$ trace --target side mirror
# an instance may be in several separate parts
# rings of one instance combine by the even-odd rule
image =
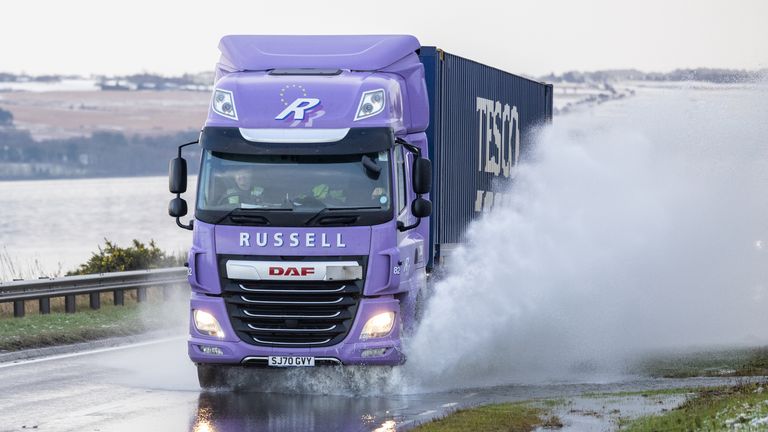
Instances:
[[[422,218],[430,216],[432,212],[432,203],[428,200],[421,197],[417,197],[411,204],[411,212],[417,219],[415,223],[411,225],[407,226],[401,221],[397,221],[397,226],[398,230],[403,231],[407,231],[415,228],[419,226]]]
[[[413,171],[413,189],[415,193],[420,195],[430,193],[432,184],[432,165],[430,160],[422,158],[417,158],[414,160]]]
[[[412,203],[411,211],[413,215],[419,218],[422,218],[430,216],[432,212],[432,203],[428,200],[421,197],[417,197]]]
[[[169,189],[171,193],[178,194],[186,192],[187,186],[187,167],[186,160],[180,157],[178,157],[171,160],[169,164]]]
[[[183,198],[177,197],[172,199],[169,203],[168,212],[170,216],[178,218],[182,217],[186,215],[188,211],[187,203]]]

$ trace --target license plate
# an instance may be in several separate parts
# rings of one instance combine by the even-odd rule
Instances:
[[[268,356],[268,366],[273,367],[311,367],[315,366],[315,358],[307,356]]]

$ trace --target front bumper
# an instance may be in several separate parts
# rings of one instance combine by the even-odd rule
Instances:
[[[191,361],[199,363],[259,365],[261,359],[274,355],[309,356],[324,359],[320,364],[367,365],[398,365],[404,361],[400,343],[401,317],[398,301],[390,297],[364,298],[360,300],[359,307],[352,327],[345,339],[340,343],[329,347],[297,348],[266,347],[248,344],[239,339],[231,325],[228,317],[224,299],[220,297],[214,297],[193,293],[191,298],[190,321],[190,338],[188,342],[188,350]],[[395,324],[390,334],[385,337],[366,340],[360,340],[360,332],[369,318],[377,314],[389,311],[396,312]],[[191,316],[194,309],[204,310],[214,315],[222,327],[224,334],[223,339],[200,334],[194,326]],[[202,351],[202,346],[218,348],[222,354],[208,354]],[[385,349],[382,355],[364,356],[367,350]]]

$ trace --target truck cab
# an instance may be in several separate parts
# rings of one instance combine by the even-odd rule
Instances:
[[[202,386],[216,385],[222,366],[398,365],[404,361],[400,337],[412,326],[430,262],[431,166],[426,134],[429,116],[429,103],[417,38],[408,36],[225,36],[220,43],[220,55],[208,116],[197,143],[202,150],[193,223],[181,223],[187,204],[178,194],[186,191],[186,163],[180,156],[171,162],[171,191],[177,194],[168,210],[180,226],[193,230],[193,241],[188,260],[191,290],[189,356],[198,366]]]

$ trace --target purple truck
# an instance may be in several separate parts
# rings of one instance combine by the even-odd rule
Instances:
[[[513,179],[516,166],[530,144],[534,128],[552,120],[552,87],[419,44],[414,36],[233,36],[222,37],[210,110],[198,142],[183,144],[170,164],[170,191],[176,195],[168,209],[180,227],[194,231],[188,263],[191,289],[189,356],[197,365],[200,383],[203,388],[225,384],[228,367],[308,367],[326,365],[398,365],[405,361],[401,339],[413,327],[425,297],[428,273],[444,262],[472,219],[504,201],[503,185]],[[182,223],[188,204],[179,196],[186,191],[187,168],[181,148],[197,144],[202,150],[193,222]]]

